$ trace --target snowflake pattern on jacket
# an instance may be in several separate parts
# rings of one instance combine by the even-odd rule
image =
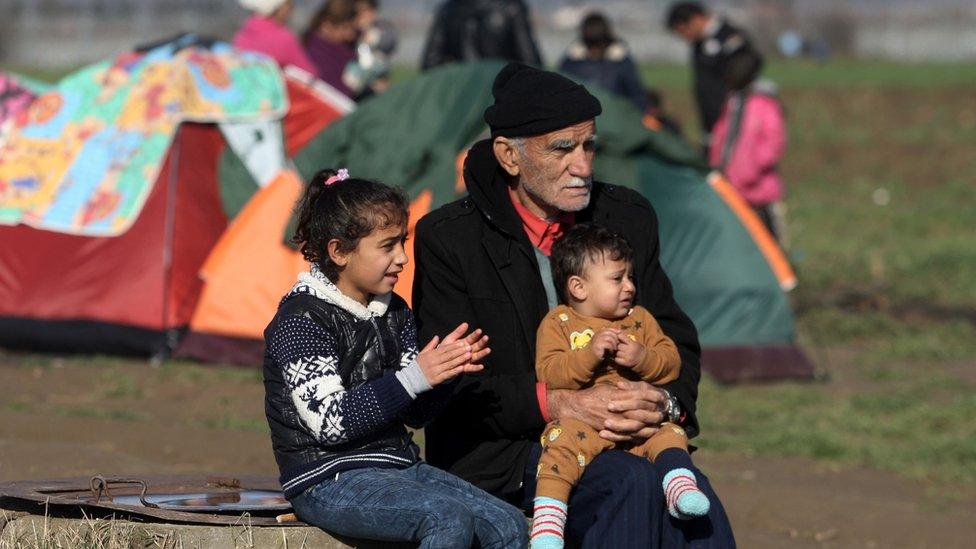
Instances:
[[[300,419],[309,432],[323,445],[331,446],[370,435],[397,419],[399,414],[411,401],[410,397],[390,398],[392,393],[404,393],[402,386],[395,376],[383,376],[351,389],[344,387],[338,369],[339,360],[336,336],[306,316],[283,318],[280,328],[269,343],[271,351],[283,365],[283,374]],[[297,293],[307,293],[344,309],[361,321],[384,315],[391,299],[389,295],[378,296],[366,307],[344,295],[326,276],[314,268],[308,273],[303,273],[285,299]],[[402,369],[415,364],[417,355],[416,328],[412,314],[408,313],[405,326],[398,335],[402,351],[399,362]]]

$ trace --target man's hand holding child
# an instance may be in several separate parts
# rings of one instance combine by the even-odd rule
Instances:
[[[432,386],[436,386],[463,373],[477,372],[484,368],[479,362],[490,353],[490,349],[487,345],[488,336],[483,334],[481,329],[477,329],[465,335],[469,327],[468,323],[462,323],[453,331],[442,339],[436,336],[430,341],[418,355],[416,360],[428,382]]]

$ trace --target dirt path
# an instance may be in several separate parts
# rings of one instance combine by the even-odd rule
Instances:
[[[200,367],[152,368],[139,361],[46,361],[37,364],[17,355],[0,355],[0,481],[65,476],[163,474],[167,473],[276,474],[264,425],[262,403],[263,390],[257,372]],[[695,459],[710,475],[732,519],[740,546],[752,548],[861,547],[869,548],[970,547],[976,535],[976,498],[959,496],[945,501],[926,491],[929,487],[889,474],[865,469],[832,470],[810,461],[699,453]]]

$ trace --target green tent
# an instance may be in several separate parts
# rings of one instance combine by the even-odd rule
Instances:
[[[708,171],[689,144],[667,133],[649,130],[642,124],[642,114],[628,102],[600,90],[591,90],[600,98],[604,111],[597,120],[599,139],[595,178],[636,189],[649,199],[659,215],[663,265],[672,280],[677,300],[697,325],[703,347],[703,368],[722,381],[811,376],[812,367],[795,345],[794,320],[787,298],[767,258],[741,219],[708,181]],[[306,180],[322,166],[344,166],[357,175],[403,186],[414,198],[429,189],[434,209],[461,196],[456,187],[456,159],[460,153],[488,132],[481,114],[491,102],[491,84],[502,63],[455,64],[435,69],[367,101],[354,112],[332,124],[305,147],[293,160]]]

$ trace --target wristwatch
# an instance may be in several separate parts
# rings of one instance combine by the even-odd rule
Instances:
[[[679,423],[682,413],[680,405],[676,397],[666,390],[662,389],[664,392],[667,398],[664,409],[665,419],[670,422],[677,424]]]

